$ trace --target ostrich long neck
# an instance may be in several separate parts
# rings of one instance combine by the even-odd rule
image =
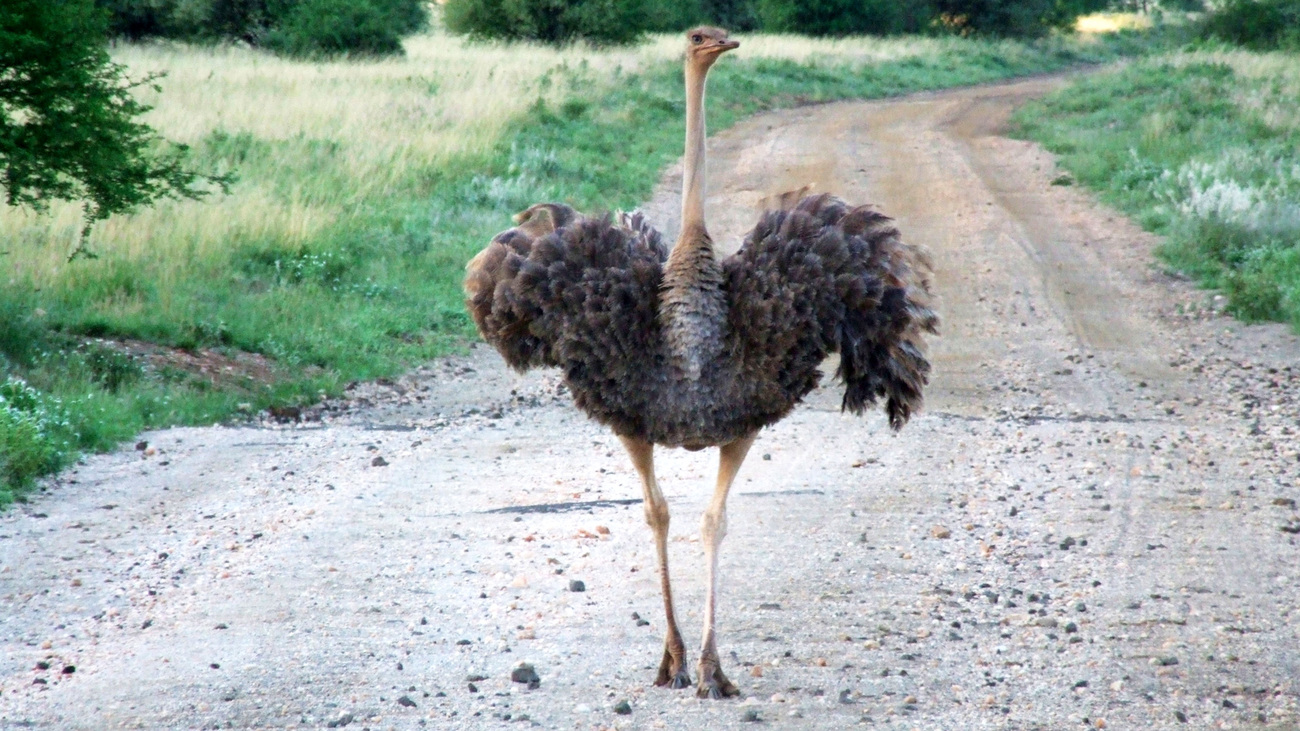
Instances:
[[[705,148],[706,128],[704,103],[707,69],[688,60],[686,67],[686,142],[685,146],[682,212],[682,233],[679,242],[684,243],[688,236],[697,232],[706,232],[704,217],[704,205],[706,166],[706,153]]]
[[[660,310],[665,337],[675,362],[689,380],[698,380],[705,366],[720,354],[726,319],[725,297],[722,289],[722,276],[704,220],[705,158],[705,124],[704,101],[707,65],[695,63],[688,57],[685,70],[687,118],[681,232],[665,266]]]

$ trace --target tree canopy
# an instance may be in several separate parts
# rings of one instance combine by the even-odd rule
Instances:
[[[44,210],[53,199],[83,202],[86,223],[74,254],[85,254],[84,239],[94,222],[164,198],[200,198],[215,186],[225,188],[229,177],[204,175],[185,167],[187,146],[168,143],[138,118],[150,108],[134,98],[131,89],[157,80],[153,76],[130,80],[122,66],[112,63],[106,48],[107,19],[91,0],[6,0],[0,7],[0,183],[9,204]]]

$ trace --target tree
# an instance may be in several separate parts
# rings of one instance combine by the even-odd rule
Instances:
[[[89,254],[84,241],[94,223],[114,214],[127,212],[162,198],[201,198],[215,186],[225,190],[231,178],[201,174],[186,167],[187,146],[167,143],[138,118],[150,108],[134,99],[130,90],[156,81],[155,75],[132,81],[121,66],[111,62],[106,49],[107,19],[91,0],[6,0],[0,6],[0,184],[10,205],[45,210],[51,200],[82,201],[86,220],[72,257]]]

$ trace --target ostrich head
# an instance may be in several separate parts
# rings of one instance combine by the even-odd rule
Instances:
[[[722,53],[739,47],[739,42],[729,39],[725,29],[703,26],[690,30],[687,34],[687,48],[686,52],[688,61],[707,69],[711,66]]]

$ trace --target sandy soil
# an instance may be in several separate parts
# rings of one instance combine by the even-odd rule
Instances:
[[[839,414],[833,385],[760,438],[737,482],[724,546],[719,649],[744,699],[713,703],[651,686],[663,629],[651,537],[642,520],[636,476],[614,437],[572,409],[555,374],[511,375],[486,347],[424,367],[393,384],[363,384],[316,422],[168,430],[143,436],[149,448],[90,458],[0,522],[0,728],[734,728],[756,720],[775,728],[1035,729],[1296,728],[1300,720],[1299,516],[1300,343],[1281,327],[1245,327],[1216,313],[1212,296],[1160,274],[1151,261],[1152,238],[1073,187],[1055,186],[1051,156],[998,133],[1015,104],[1063,82],[1058,77],[880,102],[803,108],[755,117],[714,139],[711,151],[713,232],[733,248],[763,194],[807,184],[878,204],[936,255],[945,326],[927,412],[894,437],[877,414],[860,420]],[[674,514],[672,557],[684,631],[698,633],[704,581],[696,523],[711,486],[714,453],[660,452],[659,473]],[[649,209],[672,228],[680,172],[668,172]],[[539,688],[510,681],[518,662],[535,666]]]

